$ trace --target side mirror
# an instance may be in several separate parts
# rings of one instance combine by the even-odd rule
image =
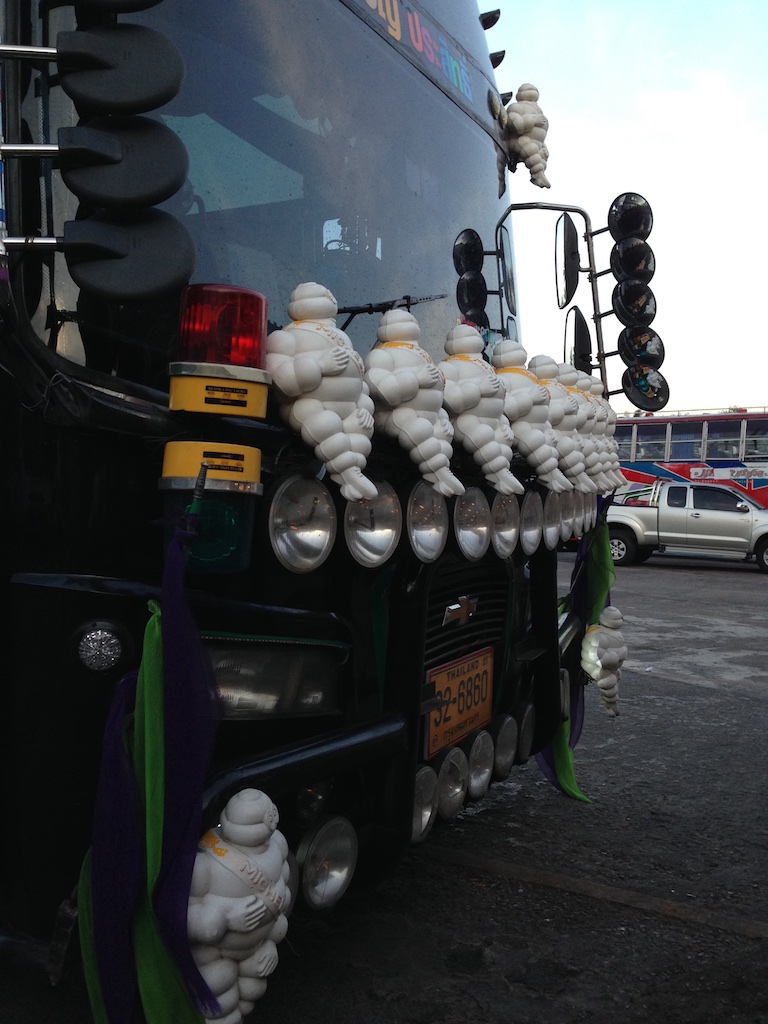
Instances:
[[[735,507],[738,512],[746,513],[751,511],[750,506],[744,502],[739,502]]]
[[[505,224],[499,230],[498,244],[499,255],[501,262],[501,284],[509,311],[513,316],[517,316],[515,285],[513,247],[509,231]]]
[[[569,214],[565,213],[558,219],[556,227],[555,250],[556,283],[558,307],[562,310],[571,301],[578,286],[580,264],[578,232],[572,219]]]
[[[590,331],[583,314],[577,306],[572,306],[566,317],[565,334],[565,352],[571,357],[567,359],[577,369],[591,375],[594,369],[592,362],[592,345]]]

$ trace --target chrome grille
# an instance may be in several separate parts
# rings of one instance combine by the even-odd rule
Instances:
[[[469,652],[498,643],[503,638],[509,592],[509,579],[503,568],[494,569],[488,562],[473,567],[465,563],[448,563],[438,567],[430,587],[425,644],[425,668],[431,668],[454,660]],[[446,616],[446,609],[456,609],[454,613]]]

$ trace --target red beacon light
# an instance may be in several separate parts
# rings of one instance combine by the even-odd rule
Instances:
[[[270,377],[264,369],[267,326],[267,300],[262,294],[245,288],[212,284],[192,284],[182,293],[177,361],[170,364],[170,410],[261,418],[266,415],[267,393]]]
[[[267,325],[267,300],[259,292],[223,285],[193,284],[182,293],[177,360],[169,365],[170,381],[170,410],[255,418],[265,418],[270,376],[264,368]],[[262,493],[260,448],[204,439],[206,430],[200,430],[204,438],[169,441],[165,446],[160,486],[169,520],[185,510],[191,501],[202,464],[208,467],[198,513],[198,533],[190,547],[189,567],[204,572],[241,572],[249,566],[255,509],[254,496]]]

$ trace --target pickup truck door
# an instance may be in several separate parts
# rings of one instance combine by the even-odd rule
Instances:
[[[659,541],[661,545],[680,546],[687,546],[688,518],[690,511],[687,507],[689,489],[686,484],[668,486],[663,489],[659,497],[658,512],[658,525]]]
[[[737,506],[742,503],[739,494],[728,489],[707,485],[691,485],[686,513],[688,527],[687,546],[707,548],[735,552],[747,552],[753,528],[753,516],[751,511],[739,511]]]

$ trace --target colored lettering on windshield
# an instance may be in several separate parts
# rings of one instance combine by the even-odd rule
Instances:
[[[365,0],[366,6],[381,19],[391,38],[403,46],[416,52],[420,58],[439,70],[448,83],[457,89],[469,100],[473,100],[469,66],[466,55],[459,52],[456,46],[452,45],[436,25],[427,19],[409,3],[404,3],[399,0]],[[403,30],[407,23],[407,33]]]

